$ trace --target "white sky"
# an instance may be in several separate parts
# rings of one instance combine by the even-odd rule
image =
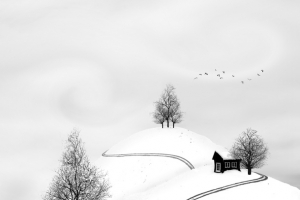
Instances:
[[[300,129],[300,81],[299,77],[300,51],[300,2],[293,0],[262,0],[240,1],[236,0],[224,1],[219,0],[189,1],[138,1],[54,0],[50,2],[34,0],[1,0],[0,5],[0,154],[1,159],[0,172],[0,195],[9,200],[37,200],[45,193],[56,170],[68,135],[74,127],[81,130],[81,135],[91,161],[97,160],[103,152],[122,139],[138,131],[158,126],[152,122],[153,102],[158,99],[166,84],[171,83],[176,87],[176,93],[181,102],[182,109],[185,113],[184,120],[179,126],[208,137],[214,142],[227,148],[231,146],[238,135],[250,127],[256,130],[268,144],[271,154],[266,166],[259,171],[300,188],[300,159],[299,155]],[[227,71],[223,81],[217,78],[214,69]],[[194,76],[207,71],[210,75],[194,80]],[[261,69],[265,70],[260,77],[256,75]],[[229,73],[237,76],[230,78]]]

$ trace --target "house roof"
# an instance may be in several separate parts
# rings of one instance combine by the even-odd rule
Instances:
[[[230,153],[226,151],[222,152],[215,151],[224,159],[222,160],[229,160],[234,159],[230,154]]]

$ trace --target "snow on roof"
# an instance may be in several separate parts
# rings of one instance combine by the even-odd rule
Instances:
[[[215,151],[224,159],[222,160],[234,159],[230,154],[230,153],[226,151],[221,152]]]

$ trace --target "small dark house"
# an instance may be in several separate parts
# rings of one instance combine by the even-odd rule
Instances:
[[[214,160],[214,172],[219,173],[221,172],[222,173],[227,170],[235,169],[240,171],[240,165],[241,159],[236,159],[232,158],[228,152],[224,152],[218,153],[220,152],[215,151],[212,159]]]

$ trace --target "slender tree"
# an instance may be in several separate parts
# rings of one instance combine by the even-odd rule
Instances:
[[[105,174],[101,171],[98,170],[95,166],[91,166],[85,151],[82,141],[79,137],[79,132],[75,130],[69,135],[67,142],[66,150],[63,154],[61,162],[61,167],[57,172],[51,184],[49,189],[43,199],[46,200],[104,200],[110,197],[109,190],[110,186]]]
[[[182,120],[182,112],[180,110],[180,104],[178,100],[172,107],[171,110],[170,115],[170,119],[173,124],[173,129],[175,125],[175,123],[180,123]]]
[[[264,142],[262,138],[261,138],[257,135],[257,131],[250,128],[248,128],[247,131],[242,133],[236,140],[230,151],[231,155],[236,159],[241,159],[241,167],[247,169],[248,169],[248,174],[251,175],[251,170],[254,168],[259,168],[263,166],[268,156],[268,148]]]
[[[163,129],[163,124],[165,120],[165,115],[166,113],[162,105],[160,104],[156,104],[155,107],[156,105],[156,109],[154,113],[153,114],[154,122],[158,124],[161,124]]]
[[[156,111],[154,113],[162,113],[163,118],[159,118],[162,120],[163,119],[167,122],[167,126],[169,129],[169,122],[171,121],[174,123],[179,123],[180,122],[182,117],[182,113],[180,111],[180,105],[178,101],[177,97],[174,91],[175,89],[172,85],[168,84],[158,101],[154,102],[155,104]],[[156,115],[154,114],[154,118],[156,122]],[[174,126],[174,124],[173,123],[173,128]],[[173,118],[173,122],[172,120]]]

